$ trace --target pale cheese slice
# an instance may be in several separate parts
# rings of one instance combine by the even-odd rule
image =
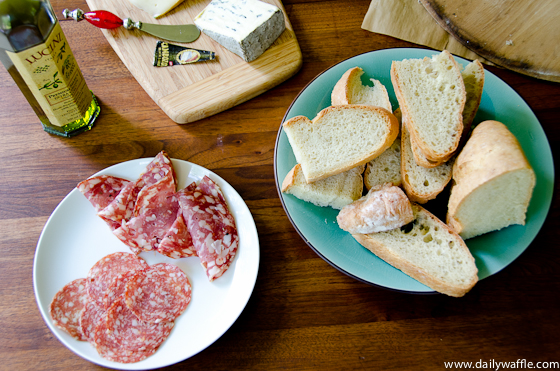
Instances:
[[[155,18],[162,16],[168,12],[184,0],[129,0],[131,4],[151,14]]]

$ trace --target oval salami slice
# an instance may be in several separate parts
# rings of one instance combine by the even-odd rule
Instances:
[[[225,273],[233,261],[238,248],[239,238],[233,215],[231,214],[220,189],[211,179],[205,176],[198,186],[193,187],[194,183],[178,192],[180,205],[197,253],[206,272],[208,278],[211,282]]]
[[[73,337],[79,340],[86,340],[81,331],[79,323],[79,319],[87,300],[86,282],[86,278],[80,278],[69,283],[56,293],[49,307],[49,312],[54,325],[69,333]]]
[[[174,265],[166,263],[160,263],[151,266],[129,280],[127,284],[125,292],[126,304],[131,310],[140,320],[148,322],[156,323],[168,321],[172,321],[182,313],[187,307],[191,299],[191,285],[186,275],[181,269]]]
[[[105,322],[107,310],[103,307],[97,304],[95,301],[89,300],[85,305],[79,319],[79,325],[85,341],[86,340],[93,344],[94,336],[94,331],[97,326],[100,322]]]
[[[90,299],[95,301],[100,306],[104,306],[104,301],[105,293],[107,289],[118,275],[129,271],[148,267],[148,264],[142,259],[131,253],[121,252],[117,252],[106,256],[94,264],[87,274],[87,279],[86,286],[88,295]]]
[[[98,212],[108,206],[117,196],[124,187],[131,182],[125,179],[108,175],[97,176],[92,177],[81,182],[77,185],[78,190],[88,199],[95,209]]]
[[[187,257],[196,256],[196,252],[188,229],[183,217],[182,212],[179,211],[175,221],[163,239],[159,244],[157,248],[158,252],[171,258],[176,259]]]

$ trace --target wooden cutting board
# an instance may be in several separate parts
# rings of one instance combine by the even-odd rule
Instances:
[[[195,42],[187,44],[173,43],[203,50],[214,51],[217,57],[215,61],[202,62],[180,66],[160,67],[153,66],[154,52],[158,39],[139,30],[127,30],[123,27],[111,30],[101,30],[124,64],[148,94],[169,117],[177,123],[182,124],[199,120],[223,111],[248,100],[272,88],[292,76],[301,68],[302,56],[295,34],[280,0],[264,0],[282,9],[286,20],[286,30],[265,53],[255,60],[248,63],[202,33]],[[200,13],[210,1],[206,0],[186,0],[168,13],[157,19],[134,6],[126,0],[86,0],[90,10],[108,10],[123,19],[130,18],[134,21],[161,24],[192,24],[194,17]],[[86,22],[83,27],[94,27]]]
[[[442,27],[469,49],[498,65],[527,75],[546,80],[560,82],[560,0],[512,0],[506,1],[484,0],[420,0],[426,9],[438,23]]]

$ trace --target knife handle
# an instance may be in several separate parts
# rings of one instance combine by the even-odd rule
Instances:
[[[63,14],[65,18],[72,18],[78,21],[85,19],[91,24],[99,28],[108,29],[112,29],[117,28],[123,25],[123,20],[116,15],[108,11],[100,10],[83,13],[83,11],[79,9],[75,9],[75,10],[71,12],[67,9],[64,9]]]

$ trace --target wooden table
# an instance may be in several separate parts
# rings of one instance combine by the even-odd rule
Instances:
[[[443,370],[445,361],[505,361],[556,362],[556,369],[560,360],[560,237],[558,184],[545,226],[527,250],[504,270],[478,283],[472,291],[460,299],[439,295],[410,295],[365,284],[340,273],[313,252],[290,224],[279,199],[273,173],[274,145],[282,117],[300,90],[318,74],[339,61],[367,51],[415,45],[360,29],[370,1],[284,0],[284,4],[305,57],[300,73],[272,90],[221,114],[184,126],[173,123],[146,94],[117,57],[99,30],[66,20],[61,24],[89,85],[101,102],[102,112],[93,130],[70,140],[49,135],[42,131],[38,120],[5,70],[0,68],[0,304],[0,370],[92,370],[101,368],[75,355],[56,339],[42,320],[33,294],[32,271],[35,248],[42,228],[58,203],[82,180],[104,168],[128,160],[153,156],[165,148],[171,157],[186,160],[208,168],[227,180],[241,195],[253,214],[259,234],[261,258],[258,280],[246,308],[231,328],[209,348],[169,369],[254,370],[292,369],[297,370],[406,369]],[[498,68],[488,68],[515,89],[534,111],[543,126],[556,158],[560,147],[560,84],[541,81]],[[88,9],[84,0],[52,0],[57,14],[65,7]]]

